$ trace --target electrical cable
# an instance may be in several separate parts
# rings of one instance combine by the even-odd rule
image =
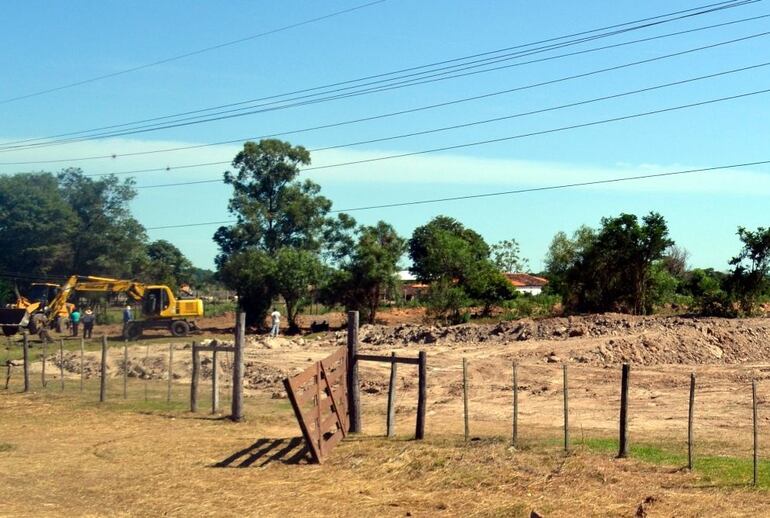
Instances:
[[[38,147],[46,147],[52,145],[58,145],[98,138],[105,138],[192,125],[278,110],[302,106],[374,93],[450,79],[518,66],[556,59],[628,45],[704,30],[765,18],[770,15],[753,17],[656,36],[577,52],[558,55],[490,69],[481,70],[445,77],[441,77],[455,72],[487,65],[553,49],[549,48],[544,50],[530,51],[526,54],[510,56],[500,59],[496,56],[494,61],[470,66],[466,63],[456,65],[454,69],[418,79],[411,79],[397,83],[359,91],[315,99],[303,100],[309,97],[328,94],[378,83],[378,82],[324,92],[246,107],[172,121],[166,124],[154,124],[142,126],[125,130],[94,134],[71,139],[49,140],[58,136],[62,136],[89,133],[103,129],[122,127],[149,121],[178,117],[186,114],[212,110],[216,108],[210,108],[127,123],[38,138],[7,142],[0,147],[0,151],[13,151]],[[222,106],[227,106],[252,102],[261,99],[256,99]],[[560,45],[556,48],[576,44],[568,42]],[[404,78],[393,78],[383,81],[388,82]],[[42,142],[27,144],[22,143],[42,140]],[[640,28],[636,27],[622,31],[638,30]],[[282,104],[290,101],[301,101],[291,104]],[[242,114],[242,110],[251,110]],[[602,35],[591,39],[608,36]],[[271,98],[287,95],[282,94]],[[759,0],[749,0],[752,3]],[[263,108],[257,110],[252,108]],[[456,68],[462,66],[466,68]],[[436,71],[427,71],[431,73]]]
[[[109,78],[127,74],[133,72],[208,52],[225,47],[230,46],[306,25],[382,3],[388,0],[375,0],[370,2],[318,17],[306,20],[249,36],[207,47],[193,51],[111,73],[93,77],[67,84],[13,97],[0,100],[0,104],[5,104],[20,100],[38,96]]]
[[[438,108],[515,92],[554,84],[626,68],[701,51],[769,35],[770,31],[734,39],[641,60],[550,80],[517,87],[454,100],[361,118],[258,136],[254,136],[217,142],[144,151],[117,154],[43,160],[14,162],[0,162],[0,165],[27,165],[82,161],[154,154],[231,144],[248,140],[256,140],[337,127],[386,118]],[[114,173],[99,173],[91,176],[101,176]]]
[[[577,124],[503,137],[409,152],[366,159],[302,168],[301,172],[334,168],[406,157],[433,153],[513,140],[595,126],[680,110],[728,101],[768,93],[770,89],[763,89],[744,93],[660,109]],[[214,183],[221,183],[223,179],[207,180],[138,186],[135,188],[142,189]],[[198,167],[206,165],[220,165],[229,164],[229,161],[202,164],[191,164],[184,166],[178,166],[174,169]],[[133,171],[137,172],[150,172],[167,170],[171,168],[156,168]]]
[[[608,179],[560,184],[554,185],[484,193],[440,198],[436,198],[384,204],[354,207],[329,211],[332,213],[337,213],[391,208],[476,199],[555,190],[616,183],[700,173],[770,164],[770,160],[748,162],[701,168],[674,171],[659,173],[652,173]],[[237,220],[217,221],[146,227],[146,230],[156,230],[230,224]]]

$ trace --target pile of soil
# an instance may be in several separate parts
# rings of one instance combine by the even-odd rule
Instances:
[[[366,325],[359,330],[360,341],[371,346],[388,346],[474,344],[490,343],[514,345],[521,342],[546,342],[561,351],[548,353],[543,359],[550,362],[568,360],[601,365],[629,362],[642,365],[667,364],[736,363],[770,360],[770,318],[738,319],[645,316],[641,317],[618,314],[595,315],[512,321],[486,325],[470,324],[447,327],[406,324],[396,326]]]

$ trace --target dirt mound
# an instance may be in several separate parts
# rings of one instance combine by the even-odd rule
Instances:
[[[388,346],[474,344],[489,343],[514,345],[518,342],[545,342],[559,349],[543,356],[543,360],[551,363],[565,360],[604,365],[628,362],[645,365],[664,364],[736,363],[770,360],[770,319],[755,318],[745,320],[710,318],[662,317],[641,317],[617,314],[596,315],[501,322],[496,324],[469,324],[447,327],[406,324],[395,326],[363,325],[359,333],[360,341],[371,346]]]

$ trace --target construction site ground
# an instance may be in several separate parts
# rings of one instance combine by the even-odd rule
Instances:
[[[323,466],[310,465],[281,381],[345,344],[344,331],[271,339],[259,334],[248,336],[246,355],[246,421],[235,424],[226,419],[228,378],[223,378],[222,410],[213,416],[208,408],[210,359],[204,352],[201,412],[187,412],[191,359],[189,341],[158,336],[128,345],[129,399],[122,400],[122,343],[114,340],[110,349],[108,402],[98,404],[98,343],[89,343],[84,358],[84,392],[80,392],[79,340],[68,340],[62,356],[66,383],[60,393],[58,348],[48,352],[49,387],[40,388],[39,343],[33,342],[33,394],[21,394],[18,368],[8,388],[0,393],[0,516],[106,515],[265,516],[293,515],[364,516],[529,516],[533,510],[544,516],[758,516],[770,509],[770,462],[761,460],[759,488],[752,488],[752,380],[758,380],[760,458],[770,457],[770,328],[770,319],[735,320],[676,317],[633,317],[613,314],[442,327],[428,326],[412,315],[401,325],[389,314],[388,325],[362,326],[359,346],[364,353],[415,357],[421,349],[428,354],[428,393],[426,441],[412,441],[417,399],[417,374],[413,365],[398,366],[395,440],[383,437],[390,365],[370,362],[360,364],[364,433],[344,439]],[[630,362],[630,459],[616,459],[621,364]],[[695,470],[685,469],[690,372],[696,373],[695,432]],[[227,316],[201,323],[204,333],[194,339],[229,339],[233,321]],[[519,445],[511,447],[512,362],[518,362]],[[563,364],[568,366],[570,443],[566,454],[563,442]],[[464,439],[462,358],[469,364],[469,441]],[[173,343],[173,402],[167,404],[168,346]],[[226,370],[232,358],[220,355],[221,368]]]

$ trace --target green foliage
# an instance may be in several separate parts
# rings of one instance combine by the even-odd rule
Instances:
[[[0,279],[0,308],[14,301],[15,300],[15,296],[12,284],[6,280]]]
[[[275,292],[273,283],[275,263],[270,255],[263,251],[251,249],[231,254],[228,258],[220,267],[219,274],[225,284],[238,290],[240,308],[246,310],[250,325],[261,325],[271,306]]]
[[[556,305],[561,301],[561,297],[558,295],[541,293],[537,295],[526,294],[519,296],[512,300],[503,303],[504,312],[502,318],[506,320],[524,318],[532,318],[552,316]]]
[[[349,255],[341,261],[340,269],[331,274],[321,293],[321,300],[328,304],[343,304],[347,310],[357,310],[361,312],[363,321],[374,324],[378,306],[384,294],[395,287],[398,263],[406,247],[405,240],[399,236],[391,225],[381,221],[373,226],[362,226],[356,231],[357,239],[354,246],[349,249]]]
[[[668,229],[663,217],[655,213],[650,213],[639,222],[635,215],[623,214],[615,218],[602,218],[602,226],[595,238],[566,272],[567,292],[564,303],[573,310],[594,312],[617,311],[635,314],[647,314],[652,311],[654,300],[650,295],[655,283],[652,273],[654,263],[662,258],[664,251],[673,243],[668,237]]]
[[[448,322],[456,322],[464,319],[462,309],[473,303],[482,305],[486,314],[492,306],[514,297],[515,293],[511,285],[489,258],[490,249],[481,236],[473,230],[465,228],[461,223],[449,217],[439,216],[423,226],[416,228],[409,242],[409,253],[412,260],[412,272],[421,280],[432,283],[427,301],[430,313]]]
[[[729,295],[723,288],[726,277],[723,273],[710,269],[695,269],[686,273],[678,291],[683,295],[691,297],[694,311],[701,314],[713,316],[734,316],[732,305]]]
[[[759,227],[756,231],[751,231],[739,226],[738,235],[743,244],[743,246],[738,255],[729,260],[733,268],[727,282],[729,292],[739,304],[743,314],[751,315],[759,298],[768,287],[768,273],[770,273],[770,228]]]
[[[677,290],[680,281],[674,276],[663,261],[658,261],[653,263],[650,270],[649,289],[649,295],[648,293],[649,303],[654,307],[659,307],[673,303]]]
[[[168,285],[172,290],[176,290],[182,283],[190,283],[192,279],[192,264],[182,253],[176,246],[165,240],[157,240],[149,244],[146,250],[148,261],[143,273],[143,277],[146,282]]]
[[[80,169],[70,168],[58,173],[58,178],[61,196],[78,216],[70,237],[70,260],[68,266],[69,272],[84,275],[110,275],[121,278],[131,278],[138,274],[146,258],[144,245],[145,239],[145,230],[131,214],[128,203],[136,196],[133,179],[127,179],[122,182],[112,174],[98,179],[84,176]]]
[[[59,184],[55,176],[49,173],[36,173],[0,176],[0,259],[0,270],[28,275],[33,274],[46,275],[50,273],[64,273],[70,263],[71,240],[79,226],[79,218],[67,201],[60,195]]]
[[[457,324],[465,322],[470,318],[470,314],[464,310],[470,305],[471,301],[463,288],[454,284],[449,279],[440,279],[432,283],[426,299],[428,316],[442,321],[446,324]]]
[[[596,237],[596,231],[584,225],[575,230],[571,239],[562,230],[555,235],[550,245],[545,259],[546,275],[549,281],[547,288],[549,292],[565,296],[567,292],[567,273],[576,263],[593,243]]]
[[[275,284],[274,290],[283,297],[286,307],[287,317],[291,330],[297,330],[296,316],[300,310],[310,302],[309,294],[312,287],[317,286],[323,273],[323,268],[317,254],[308,251],[289,248],[284,248],[279,250],[275,257],[274,275],[272,280]]]
[[[478,233],[470,229],[466,229],[460,222],[445,216],[438,216],[426,225],[416,228],[408,244],[409,254],[413,263],[410,270],[419,280],[426,281],[450,278],[460,278],[476,263],[489,261],[490,248]]]
[[[310,154],[305,148],[274,139],[265,139],[258,143],[246,142],[242,151],[238,153],[232,163],[235,172],[225,172],[224,182],[233,186],[233,193],[227,208],[237,219],[233,226],[219,228],[213,237],[221,252],[217,258],[220,277],[229,287],[237,291],[250,324],[261,324],[274,297],[281,293],[286,293],[294,305],[301,306],[309,293],[310,283],[299,286],[310,277],[315,278],[315,263],[311,264],[308,254],[283,256],[284,268],[275,264],[280,250],[292,250],[318,254],[323,250],[329,236],[351,225],[352,218],[330,218],[331,201],[320,195],[320,186],[309,180],[298,181],[299,167],[310,163]],[[248,271],[240,272],[239,267],[245,267]],[[293,305],[288,312],[296,313]]]
[[[520,248],[518,242],[514,239],[501,241],[491,246],[492,261],[499,271],[506,273],[525,272],[528,268],[528,259],[521,257]]]

